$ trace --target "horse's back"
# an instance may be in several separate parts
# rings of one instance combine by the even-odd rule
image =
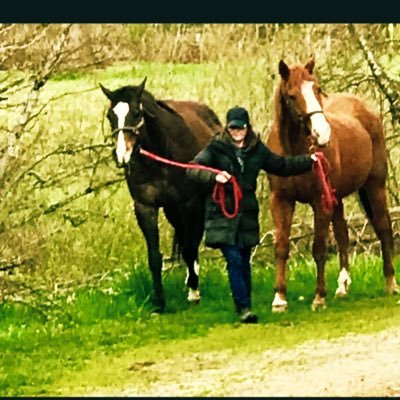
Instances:
[[[354,94],[346,93],[335,93],[323,98],[323,105],[324,111],[332,113],[338,116],[342,114],[348,115],[358,120],[369,134],[373,142],[384,142],[384,135],[383,128],[380,116],[362,99]]]
[[[198,146],[198,150],[202,149],[208,142],[213,134],[222,128],[222,126],[215,112],[205,104],[193,101],[164,100],[166,103],[179,114],[180,114],[192,133],[196,139]]]
[[[342,121],[346,120],[350,122],[349,117],[357,120],[368,134],[372,143],[373,158],[370,176],[382,180],[386,179],[387,171],[387,160],[386,147],[383,126],[381,119],[378,113],[373,110],[365,101],[356,95],[345,93],[334,93],[323,99],[323,103],[324,111],[333,115],[338,119]]]

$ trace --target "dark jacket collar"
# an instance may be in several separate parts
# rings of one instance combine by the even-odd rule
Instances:
[[[221,132],[216,133],[211,142],[210,141],[210,146],[230,155],[234,155],[237,148],[232,140],[230,135],[226,128]],[[259,135],[256,135],[254,131],[250,129],[246,136],[245,141],[245,147],[241,148],[244,153],[250,152],[257,144],[260,140]]]

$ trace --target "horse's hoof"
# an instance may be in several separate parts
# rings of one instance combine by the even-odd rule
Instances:
[[[348,293],[344,290],[342,290],[338,288],[335,293],[335,298],[343,298],[347,297]]]
[[[400,293],[400,288],[397,284],[396,279],[395,280],[394,276],[392,280],[388,280],[386,286],[386,290],[389,295],[395,295]]]
[[[272,312],[275,313],[281,313],[286,312],[288,308],[288,304],[285,298],[282,298],[278,292],[276,292],[272,304]]]
[[[311,306],[312,311],[316,312],[317,311],[321,311],[326,309],[327,307],[327,306],[324,300],[323,302],[320,301],[316,302],[314,301]]]
[[[272,313],[278,314],[279,313],[283,313],[287,311],[288,310],[288,306],[287,303],[285,304],[277,305],[273,305],[271,311],[272,309]]]
[[[400,287],[396,285],[396,286],[391,288],[388,292],[388,293],[392,295],[396,295],[400,293]]]
[[[161,312],[157,312],[153,311],[150,313],[150,317],[158,317],[162,314]]]
[[[190,288],[189,287],[188,296],[187,298],[189,302],[193,304],[197,304],[200,302],[201,298],[199,290],[195,290]]]
[[[156,305],[152,308],[151,313],[151,315],[159,315],[163,313],[164,311],[165,306],[161,305]]]

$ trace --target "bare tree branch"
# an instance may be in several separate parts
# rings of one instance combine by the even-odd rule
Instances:
[[[354,24],[348,25],[348,30],[357,42],[370,68],[372,76],[373,76],[376,83],[384,94],[390,106],[390,111],[394,120],[400,123],[400,112],[398,107],[399,93],[400,88],[397,83],[390,79],[381,67],[375,58],[373,53],[363,35],[363,34],[357,32]]]

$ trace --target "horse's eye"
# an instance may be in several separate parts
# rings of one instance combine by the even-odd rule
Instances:
[[[131,113],[131,117],[134,119],[138,119],[142,116],[142,112],[139,110],[132,110]]]
[[[296,95],[292,94],[289,94],[289,98],[292,100],[296,100]]]

